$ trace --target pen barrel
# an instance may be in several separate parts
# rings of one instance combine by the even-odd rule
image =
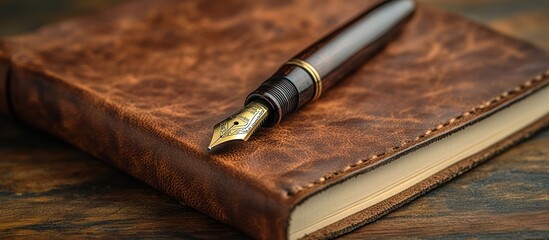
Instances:
[[[415,5],[412,0],[394,0],[385,1],[366,11],[302,51],[279,68],[272,77],[268,79],[256,90],[249,95],[245,102],[261,101],[271,109],[269,117],[263,126],[270,127],[276,125],[283,117],[304,105],[319,98],[326,90],[361,66],[392,39],[399,31],[404,23],[414,11]]]

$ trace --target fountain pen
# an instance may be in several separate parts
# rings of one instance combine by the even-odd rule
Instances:
[[[411,16],[415,8],[415,3],[411,0],[391,0],[380,3],[359,15],[299,53],[281,66],[274,74],[248,95],[243,108],[214,126],[212,139],[208,147],[209,150],[230,141],[239,140],[247,141],[254,132],[260,127],[272,127],[276,125],[287,115],[295,111],[304,105],[316,100],[329,88],[362,65],[399,33],[407,19]]]

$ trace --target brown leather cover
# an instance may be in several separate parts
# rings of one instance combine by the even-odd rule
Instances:
[[[504,36],[457,16],[420,6],[402,34],[356,73],[327,92],[318,100],[288,117],[275,128],[261,130],[249,142],[235,144],[214,153],[206,150],[213,125],[241,107],[247,94],[254,89],[282,63],[300,50],[375,3],[371,1],[263,1],[247,0],[215,1],[140,0],[125,4],[105,12],[48,26],[30,34],[4,39],[0,44],[1,108],[27,123],[57,136],[125,171],[177,199],[218,220],[229,224],[256,238],[269,239],[285,239],[290,212],[295,206],[314,194],[473,123],[548,84],[549,56],[537,48],[523,42]],[[311,235],[318,237],[336,236],[374,219],[462,172],[547,124],[545,118],[511,138],[453,166],[397,196]]]

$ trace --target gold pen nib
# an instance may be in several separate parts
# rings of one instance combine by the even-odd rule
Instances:
[[[209,150],[219,145],[229,141],[238,140],[242,140],[247,141],[249,138],[268,116],[269,112],[267,107],[258,101],[254,101],[246,105],[243,109],[224,120],[214,126],[212,139],[208,147]]]

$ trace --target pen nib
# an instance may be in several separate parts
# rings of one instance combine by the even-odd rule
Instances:
[[[209,150],[219,145],[229,141],[238,140],[242,140],[247,141],[249,138],[268,116],[268,108],[260,102],[255,101],[246,105],[243,109],[224,120],[214,126],[212,139],[208,147]]]

